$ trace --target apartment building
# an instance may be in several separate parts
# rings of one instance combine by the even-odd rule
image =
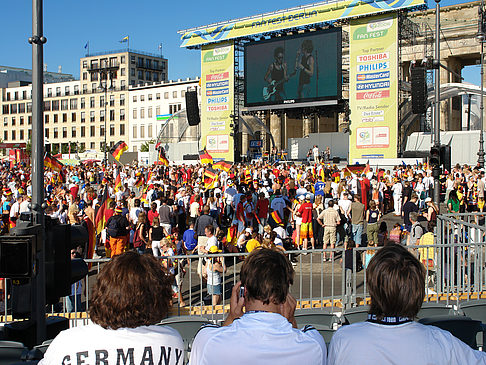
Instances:
[[[129,124],[129,137],[130,143],[129,147],[130,151],[139,151],[141,145],[150,140],[156,140],[163,129],[164,141],[176,143],[182,141],[193,140],[197,138],[197,127],[187,127],[187,123],[183,120],[184,116],[178,117],[176,113],[185,108],[185,93],[189,90],[197,90],[200,96],[199,78],[156,83],[154,83],[130,87],[129,92],[129,105],[130,111]]]
[[[128,86],[153,82],[167,81],[168,61],[162,57],[141,52],[127,51],[116,51],[88,55],[80,60],[80,80],[54,83],[44,85],[44,127],[45,142],[53,153],[67,152],[71,144],[71,150],[91,150],[104,151],[105,141],[109,148],[120,140],[130,143],[128,132]],[[3,142],[27,142],[31,137],[32,86],[23,82],[8,83],[8,87],[0,89],[1,119],[3,127],[0,137]]]

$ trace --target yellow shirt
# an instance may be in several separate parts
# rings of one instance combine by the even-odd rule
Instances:
[[[434,260],[435,256],[434,249],[433,247],[430,247],[426,248],[420,248],[418,249],[420,258],[420,261],[425,265],[427,259],[430,260]],[[418,245],[433,245],[434,243],[434,235],[432,232],[428,232],[421,237],[418,243]]]
[[[247,242],[246,246],[247,252],[251,252],[255,249],[259,247],[261,247],[261,243],[255,239],[251,239]]]

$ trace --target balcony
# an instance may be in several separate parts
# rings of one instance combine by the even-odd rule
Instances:
[[[120,65],[118,61],[114,62],[104,63],[101,64],[89,65],[87,69],[90,73],[98,72],[101,73],[105,72],[116,71],[119,69]]]

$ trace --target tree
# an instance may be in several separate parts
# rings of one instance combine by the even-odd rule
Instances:
[[[152,139],[152,140],[147,141],[141,145],[140,151],[143,152],[149,152],[149,145],[151,144],[155,144],[155,140]]]
[[[26,142],[26,144],[25,151],[28,156],[31,156],[32,150],[32,143],[31,139],[28,139]]]

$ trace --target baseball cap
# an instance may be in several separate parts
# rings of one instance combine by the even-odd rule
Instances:
[[[297,198],[301,201],[303,201],[305,198],[305,196],[303,195],[301,195]]]
[[[428,197],[425,199],[425,203],[432,201],[432,198]]]
[[[306,194],[305,198],[308,200],[311,200],[311,194]]]
[[[208,253],[220,253],[223,251],[217,248],[219,247],[215,246],[211,246],[209,250],[208,249]]]

